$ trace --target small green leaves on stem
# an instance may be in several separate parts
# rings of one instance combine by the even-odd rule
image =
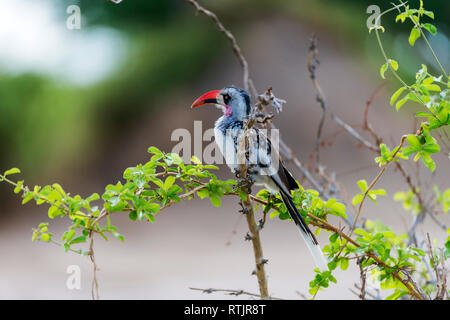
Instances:
[[[16,168],[11,168],[13,169],[10,169],[4,172],[3,176],[5,177],[9,175],[17,174],[21,173],[20,169]]]
[[[423,133],[420,137],[412,134],[407,136],[407,140],[409,144],[409,146],[402,147],[402,151],[405,156],[408,156],[415,153],[414,162],[421,158],[423,163],[430,171],[434,171],[436,167],[435,162],[431,158],[431,154],[440,152],[440,147],[437,143],[435,139],[429,134]]]
[[[419,38],[421,34],[420,29],[416,28],[418,27],[413,27],[411,30],[410,35],[408,40],[410,45],[413,46],[418,38]]]
[[[398,146],[391,151],[390,151],[388,147],[383,143],[384,144],[380,144],[380,156],[375,158],[375,162],[379,164],[380,167],[386,165],[392,161],[397,162],[401,159],[409,159],[405,156],[404,156],[402,152],[398,151],[399,150],[399,146]]]
[[[428,31],[433,35],[435,35],[437,32],[437,28],[433,25],[429,23],[424,23],[426,24],[422,24],[422,27]]]
[[[360,188],[362,192],[353,197],[352,202],[353,205],[356,205],[360,203],[363,199],[368,187],[366,180],[362,179],[357,182],[357,183]],[[376,199],[377,195],[381,195],[386,196],[386,191],[383,189],[379,189],[375,190],[370,190],[368,191],[366,196],[375,203],[376,203]]]
[[[388,61],[384,64],[382,66],[380,70],[380,74],[383,79],[385,79],[385,73],[390,66],[394,71],[397,71],[399,67],[398,63],[397,61],[392,59],[388,59]]]

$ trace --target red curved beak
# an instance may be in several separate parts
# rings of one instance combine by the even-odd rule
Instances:
[[[201,96],[196,100],[194,102],[191,106],[191,108],[195,108],[203,105],[210,104],[221,104],[217,99],[220,92],[220,90],[215,90],[206,93]]]

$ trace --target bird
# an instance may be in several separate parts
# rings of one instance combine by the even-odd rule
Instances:
[[[295,205],[290,191],[300,188],[293,176],[285,167],[276,149],[269,138],[260,130],[256,128],[251,128],[252,134],[248,143],[249,147],[246,151],[247,171],[249,178],[253,184],[265,187],[272,194],[278,194],[286,207],[291,218],[295,223],[311,254],[317,266],[321,272],[328,270],[327,263],[318,242]],[[238,150],[238,143],[244,127],[252,112],[250,95],[244,90],[235,86],[228,86],[222,89],[210,91],[202,95],[193,102],[190,108],[196,108],[205,105],[214,105],[223,111],[223,115],[215,122],[214,131],[215,141],[224,158],[227,165],[235,174],[239,171]]]

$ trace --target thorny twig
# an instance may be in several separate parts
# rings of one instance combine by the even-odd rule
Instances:
[[[320,137],[324,120],[325,115],[324,114],[328,112],[333,121],[347,131],[351,135],[355,138],[362,144],[371,150],[377,150],[377,147],[370,142],[364,138],[355,130],[332,112],[329,110],[327,102],[325,96],[321,87],[317,79],[315,74],[318,63],[317,54],[318,53],[317,46],[317,37],[313,34],[310,41],[310,45],[308,59],[308,68],[313,85],[318,93],[316,98],[320,105],[323,111],[322,116],[323,120],[320,122],[318,131],[316,139],[316,150],[320,144]]]
[[[94,300],[99,300],[98,284],[97,275],[97,271],[98,269],[95,258],[94,250],[93,245],[94,247],[94,233],[92,229],[89,233],[90,243],[89,252],[89,256],[93,265],[93,278],[91,292],[93,301]]]
[[[439,263],[439,258],[434,256],[433,249],[432,247],[430,237],[428,232],[427,234],[428,247],[429,253],[430,261],[432,264],[434,272],[435,272],[436,280],[437,293],[436,294],[435,300],[443,300],[444,297],[447,291],[446,283],[446,279],[447,275],[446,276],[445,260],[443,256],[443,252],[441,250],[441,263]],[[443,265],[442,266],[442,270],[440,272],[439,269],[439,264]]]
[[[212,19],[215,24],[221,33],[222,33],[226,36],[231,43],[233,51],[238,58],[242,68],[243,68],[243,79],[244,89],[248,92],[251,88],[251,92],[256,98],[257,93],[249,76],[249,69],[247,61],[241,51],[241,49],[237,42],[237,41],[233,34],[227,29],[223,25],[215,13],[202,7],[196,0],[184,0],[186,1],[195,7],[196,11],[201,13]]]
[[[380,295],[378,289],[376,294],[371,292],[367,290],[367,287],[365,290],[365,295],[369,296],[370,297],[375,300],[380,300],[382,299]],[[357,284],[354,284],[355,288],[360,291],[361,291],[362,287]],[[360,295],[361,294],[351,289],[348,289],[357,296],[359,297]]]
[[[359,297],[361,300],[365,300],[366,292],[366,277],[367,277],[365,268],[363,268],[362,263],[365,260],[362,258],[360,259],[358,259],[358,263],[357,263],[360,269],[360,273],[361,285]]]
[[[284,300],[284,299],[271,296],[263,297],[260,295],[242,290],[227,289],[223,289],[207,288],[209,289],[194,288],[190,287],[189,289],[196,291],[201,291],[204,293],[210,294],[214,292],[223,292],[228,294],[231,295],[237,296],[242,295],[246,295],[254,297],[266,299],[271,300]]]

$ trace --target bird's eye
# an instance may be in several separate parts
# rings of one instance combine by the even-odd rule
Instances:
[[[229,95],[228,94],[224,94],[223,97],[224,103],[227,104],[228,104],[228,103],[230,100],[231,99]]]

